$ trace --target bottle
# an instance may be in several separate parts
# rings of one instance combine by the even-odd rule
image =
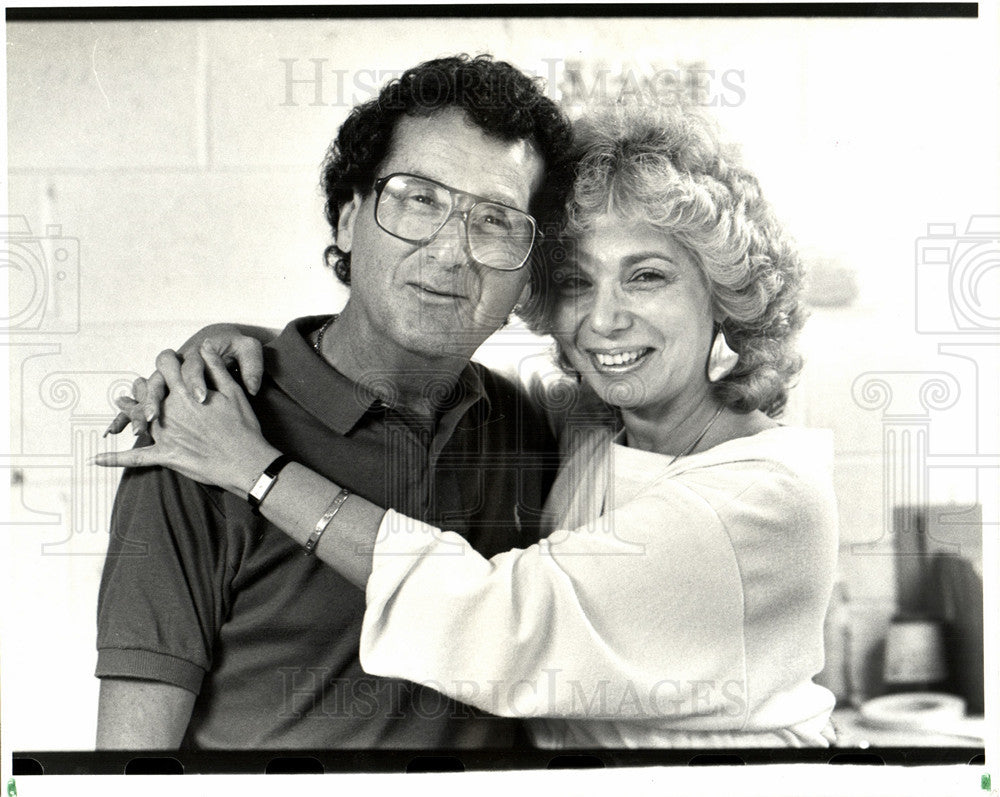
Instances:
[[[839,579],[834,585],[824,625],[824,668],[816,677],[816,682],[830,690],[836,698],[838,707],[849,707],[857,705],[852,668],[852,639],[849,594],[844,582]]]

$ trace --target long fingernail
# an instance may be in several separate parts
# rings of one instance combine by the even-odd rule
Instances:
[[[114,422],[112,422],[102,435],[102,439],[107,437],[112,431],[114,424]]]
[[[206,400],[207,394],[204,389],[199,387],[195,389],[194,394],[195,398],[198,403],[202,403]]]

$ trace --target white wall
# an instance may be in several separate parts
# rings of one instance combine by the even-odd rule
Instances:
[[[696,61],[742,87],[741,102],[715,109],[793,232],[809,250],[829,255],[856,272],[862,294],[851,308],[816,309],[803,343],[810,361],[789,410],[790,421],[834,428],[837,439],[836,485],[842,513],[843,573],[852,599],[858,669],[893,612],[894,587],[885,506],[900,496],[883,482],[897,462],[883,450],[886,413],[906,414],[930,439],[924,500],[984,504],[987,517],[996,518],[996,432],[995,347],[981,347],[983,365],[938,352],[939,343],[995,342],[989,334],[920,334],[915,327],[915,297],[920,290],[941,311],[948,299],[916,264],[917,243],[930,223],[954,223],[962,233],[971,214],[998,214],[995,44],[987,20],[903,21],[444,20],[353,22],[279,21],[7,24],[9,213],[24,217],[36,239],[12,245],[11,420],[11,595],[4,641],[4,726],[13,749],[84,749],[92,746],[97,683],[93,676],[96,596],[116,475],[86,466],[113,411],[109,398],[125,381],[149,370],[155,353],[207,322],[225,319],[280,325],[292,317],[339,308],[346,295],[321,264],[327,237],[317,186],[319,161],[351,102],[368,98],[383,76],[430,57],[457,51],[490,51],[529,71],[563,80],[564,59],[600,60],[613,78]],[[885,377],[897,390],[889,408],[865,409],[851,386],[865,372],[917,372]],[[955,402],[945,410],[920,405],[919,384],[928,372],[952,374]],[[482,354],[490,362],[508,362],[527,353],[516,336]],[[323,86],[287,85],[288,58],[296,79],[309,79],[320,60]],[[986,267],[979,288],[997,295],[997,269]]]

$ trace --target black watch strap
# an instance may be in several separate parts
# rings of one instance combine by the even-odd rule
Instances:
[[[253,513],[259,515],[260,504],[272,488],[280,472],[292,459],[291,455],[283,454],[273,460],[265,469],[248,493],[247,499]]]

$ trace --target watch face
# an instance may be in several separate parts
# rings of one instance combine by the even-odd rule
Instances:
[[[249,492],[249,497],[258,502],[263,498],[274,481],[276,477],[265,473],[259,478],[254,486]]]
[[[249,492],[247,499],[255,513],[257,512],[259,503],[263,500],[271,488],[279,473],[291,460],[290,455],[281,455],[269,464]]]

